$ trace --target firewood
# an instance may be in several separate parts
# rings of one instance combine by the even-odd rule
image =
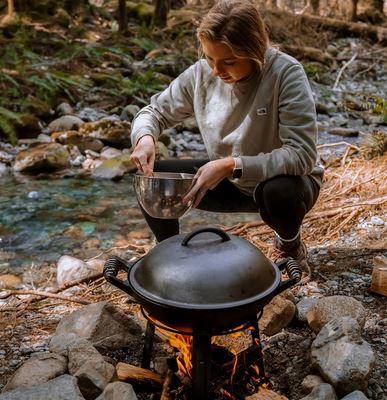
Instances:
[[[372,273],[372,280],[370,290],[373,292],[387,296],[387,257],[383,256],[375,256],[374,259],[374,265]]]
[[[169,395],[170,391],[170,387],[174,373],[174,371],[170,369],[168,369],[163,385],[161,394],[160,399],[161,400],[169,400],[170,396]]]
[[[116,366],[117,375],[119,380],[124,381],[128,381],[140,383],[153,387],[161,388],[163,384],[163,378],[158,374],[152,371],[129,364],[119,362]]]

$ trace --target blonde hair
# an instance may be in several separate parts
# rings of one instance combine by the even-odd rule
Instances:
[[[197,30],[197,37],[199,41],[199,55],[203,56],[201,40],[217,41],[221,42],[229,46],[237,57],[247,58],[253,60],[261,67],[263,66],[265,53],[269,45],[269,41],[264,22],[256,6],[249,0],[218,0],[215,4],[204,17]]]

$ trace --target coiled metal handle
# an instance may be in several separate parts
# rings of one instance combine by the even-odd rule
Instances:
[[[290,278],[294,278],[296,282],[300,281],[302,276],[302,272],[298,262],[295,260],[291,258],[289,258],[286,264],[286,270],[289,277]]]
[[[129,271],[129,268],[125,261],[120,258],[121,257],[115,256],[111,256],[106,262],[104,266],[104,274],[105,278],[113,276],[116,277],[119,271],[123,270],[127,272]]]
[[[129,263],[125,262],[124,260],[117,256],[112,256],[107,260],[105,264],[103,273],[106,280],[107,281],[122,290],[132,295],[133,292],[128,280],[123,281],[117,278],[118,271],[122,270],[128,273],[135,262]]]

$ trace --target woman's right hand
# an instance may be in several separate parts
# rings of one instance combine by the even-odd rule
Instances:
[[[131,160],[136,164],[139,171],[148,176],[152,176],[153,172],[155,157],[155,145],[154,141],[153,136],[149,135],[145,135],[139,139],[131,156]]]

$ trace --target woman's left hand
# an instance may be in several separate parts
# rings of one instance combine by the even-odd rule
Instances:
[[[201,201],[207,191],[215,188],[221,180],[231,175],[235,166],[234,158],[228,156],[227,158],[210,161],[201,167],[197,172],[191,187],[183,199],[184,204],[192,201],[192,207],[196,207]]]

